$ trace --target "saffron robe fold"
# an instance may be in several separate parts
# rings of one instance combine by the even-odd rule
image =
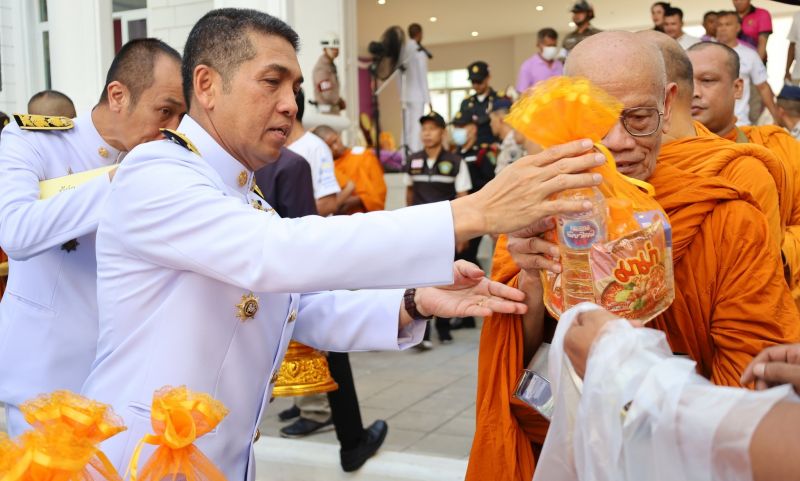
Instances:
[[[784,230],[782,250],[789,273],[790,285],[792,289],[792,294],[796,302],[800,301],[800,186],[798,182],[800,174],[800,142],[793,137],[784,129],[774,125],[746,126],[738,128],[747,138],[750,142],[764,147],[771,151],[781,162],[786,173],[786,184],[781,195],[781,210],[788,209],[789,213]],[[725,137],[731,140],[737,140],[737,132],[735,128]]]
[[[347,149],[345,153],[334,161],[334,170],[338,183],[342,189],[351,179],[355,185],[354,194],[359,197],[364,205],[364,209],[351,211],[346,214],[384,210],[387,192],[383,168],[371,149],[365,149],[361,146],[353,149]]]
[[[718,178],[708,178],[685,172],[667,164],[659,164],[649,181],[655,188],[657,198],[672,222],[676,294],[674,304],[648,326],[664,331],[673,351],[686,354],[698,363],[698,371],[717,385],[738,386],[740,375],[753,357],[767,346],[800,341],[800,317],[784,280],[776,245],[770,243],[767,222],[751,195]],[[512,398],[514,386],[523,367],[521,315],[495,314],[484,321],[479,348],[476,430],[471,451],[466,480],[530,481],[535,463],[531,442],[542,444],[548,423],[532,409]],[[507,239],[502,236],[495,251],[492,278],[516,287],[520,274],[507,249]]]

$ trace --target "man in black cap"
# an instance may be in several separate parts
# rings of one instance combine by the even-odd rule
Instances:
[[[421,126],[421,138],[424,149],[409,156],[404,179],[407,187],[406,200],[408,206],[451,200],[467,195],[472,189],[469,171],[464,161],[457,155],[446,150],[443,146],[446,124],[441,115],[433,111],[419,119]],[[450,318],[437,318],[435,323],[440,342],[445,343],[453,342],[450,332]],[[430,322],[426,329],[422,343],[417,346],[422,350],[432,349],[433,345],[430,340]],[[467,248],[468,242],[456,245],[457,253]]]
[[[471,83],[475,93],[462,101],[459,111],[464,117],[474,118],[478,127],[478,142],[490,144],[496,142],[497,140],[492,133],[489,119],[492,103],[498,96],[497,92],[489,86],[491,78],[488,63],[481,61],[472,62],[468,67],[468,77]]]
[[[567,54],[581,41],[585,38],[600,32],[601,30],[594,28],[590,22],[595,17],[593,6],[584,0],[576,1],[571,11],[572,13],[572,21],[575,25],[576,29],[565,36],[562,46],[566,50]]]
[[[784,85],[777,98],[777,103],[778,118],[776,119],[782,126],[786,128],[795,139],[800,140],[800,87],[788,85]]]

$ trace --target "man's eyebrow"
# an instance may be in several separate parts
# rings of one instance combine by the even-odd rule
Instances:
[[[184,106],[183,100],[179,100],[173,97],[167,97],[167,98],[163,100],[167,103],[174,105],[172,106],[180,107]]]
[[[275,71],[283,75],[289,74],[289,69],[285,66],[280,64],[274,63],[265,66],[264,69],[266,71]]]

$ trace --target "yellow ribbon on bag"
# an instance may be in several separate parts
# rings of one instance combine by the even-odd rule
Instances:
[[[130,481],[158,481],[167,476],[183,475],[187,481],[225,481],[225,477],[219,470],[193,443],[200,437],[213,430],[227,414],[228,410],[224,405],[207,394],[194,392],[183,386],[174,388],[169,386],[158,390],[154,395],[151,410],[151,424],[155,434],[145,435],[138,443],[129,463]],[[139,473],[137,468],[144,443],[158,446]]]

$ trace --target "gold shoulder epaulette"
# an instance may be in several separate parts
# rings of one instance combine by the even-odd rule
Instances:
[[[20,128],[24,130],[68,130],[73,128],[74,124],[73,120],[67,117],[26,114],[14,114],[13,117]]]
[[[191,141],[183,134],[177,131],[171,129],[161,128],[160,130],[167,140],[169,140],[177,144],[198,155],[201,155],[197,149]]]

